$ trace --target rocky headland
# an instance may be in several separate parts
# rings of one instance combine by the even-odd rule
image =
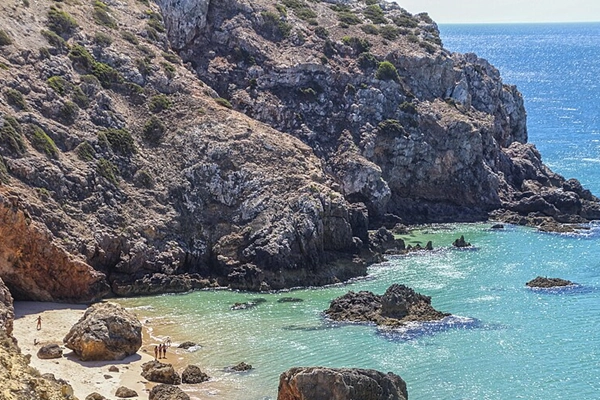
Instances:
[[[376,229],[414,223],[495,219],[553,230],[600,217],[599,200],[574,180],[567,180],[547,169],[534,145],[527,143],[526,114],[519,91],[503,82],[496,68],[475,55],[450,53],[443,47],[436,24],[425,14],[412,15],[393,2],[273,0],[159,0],[156,4],[139,1],[81,3],[8,0],[1,5],[0,79],[4,82],[0,99],[0,235],[0,274],[16,299],[51,301],[93,301],[109,295],[133,296],[220,286],[256,291],[335,283],[366,273],[367,264],[382,260],[381,254],[404,249],[397,240],[382,244]]]
[[[328,309],[324,311],[325,315],[333,321],[346,322],[374,323],[380,326],[395,327],[411,322],[420,322],[440,320],[450,315],[436,310],[431,305],[431,298],[416,292],[405,285],[392,284],[383,295],[377,295],[367,291],[361,291],[357,293],[351,291],[344,295],[333,300]]]

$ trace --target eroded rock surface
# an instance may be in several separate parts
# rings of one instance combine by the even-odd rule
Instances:
[[[392,373],[385,374],[376,370],[312,367],[296,367],[281,374],[277,400],[353,400],[357,399],[366,400],[408,400],[406,384],[400,377]]]
[[[332,301],[329,308],[325,311],[325,315],[334,321],[347,322],[365,322],[374,323],[378,325],[395,326],[411,321],[429,321],[442,319],[450,314],[437,311],[431,305],[431,297],[417,293],[412,289],[403,285],[394,284],[386,290],[385,295],[377,295],[367,291],[363,291],[356,293],[352,291]]]
[[[152,360],[154,361],[147,362],[142,365],[142,371],[141,375],[149,381],[154,382],[167,384],[172,385],[177,385],[181,384],[181,377],[175,370],[171,364],[166,364],[156,360]]]
[[[37,355],[37,357],[41,359],[50,359],[61,358],[63,355],[63,351],[61,347],[57,344],[51,344],[43,346],[38,350]]]
[[[136,317],[121,306],[114,303],[107,302],[93,305],[87,309],[83,316],[71,329],[64,339],[65,346],[73,351],[82,361],[101,360],[121,360],[136,353],[142,345],[141,324]]]
[[[190,400],[190,397],[178,387],[172,385],[166,384],[161,384],[152,388],[149,394],[149,400]]]
[[[211,378],[205,373],[199,367],[195,365],[188,365],[182,373],[181,378],[181,382],[185,384],[197,384],[202,383],[207,381]]]
[[[11,294],[9,290],[6,286],[0,277],[0,331],[4,331],[6,334],[6,336],[12,336],[14,317],[14,308],[13,299]]]

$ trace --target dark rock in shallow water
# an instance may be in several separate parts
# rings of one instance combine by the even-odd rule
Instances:
[[[408,400],[406,384],[399,376],[392,373],[385,374],[376,370],[314,367],[296,367],[281,374],[277,400],[352,400],[356,399],[367,400]]]
[[[504,229],[504,225],[502,224],[496,224],[492,226],[491,229],[499,230]]]
[[[198,366],[192,365],[188,365],[182,373],[182,383],[187,384],[196,384],[205,382],[209,380],[210,378],[206,373],[202,372]]]
[[[177,348],[188,349],[192,347],[197,346],[197,343],[189,341],[186,341],[182,343]]]
[[[463,235],[461,235],[461,237],[457,239],[453,242],[453,246],[456,247],[460,248],[469,247],[471,246],[471,244],[465,241],[465,239]]]
[[[370,322],[387,326],[398,326],[410,321],[433,321],[442,319],[450,314],[440,312],[431,307],[431,297],[417,293],[412,289],[403,285],[394,284],[388,288],[384,295],[380,296],[367,291],[362,291],[358,293],[350,292],[332,301],[329,308],[325,313],[332,320],[344,322]]]
[[[281,298],[276,302],[281,303],[298,302],[303,302],[304,300],[299,298],[289,297],[284,297],[282,298]]]
[[[253,369],[252,365],[248,364],[244,362],[240,362],[240,363],[234,366],[227,367],[226,370],[226,371],[233,372],[244,372]]]
[[[526,286],[530,287],[539,288],[546,288],[559,287],[573,285],[574,283],[570,281],[559,278],[550,278],[538,276],[534,279],[526,283]]]

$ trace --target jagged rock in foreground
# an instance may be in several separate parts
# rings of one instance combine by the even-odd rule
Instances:
[[[450,314],[437,311],[431,305],[431,297],[417,293],[412,289],[403,285],[394,284],[386,290],[385,295],[376,295],[371,292],[363,291],[356,293],[351,291],[344,295],[333,300],[325,313],[327,317],[335,321],[346,322],[367,322],[385,326],[398,326],[411,321],[430,321],[442,319]]]
[[[526,286],[534,288],[548,288],[568,286],[575,284],[572,282],[564,279],[558,278],[550,278],[538,276],[532,280],[526,283]]]
[[[121,360],[136,353],[142,345],[141,324],[135,316],[118,304],[106,302],[95,304],[88,308],[83,316],[71,329],[64,339],[65,346],[73,351],[82,361],[101,360]]]
[[[188,365],[182,373],[181,376],[181,382],[184,384],[197,384],[202,383],[207,381],[211,378],[205,373],[199,367],[195,365]]]
[[[390,372],[386,374],[375,370],[362,369],[329,368],[319,367],[295,367],[281,374],[277,400],[404,400],[408,399],[406,384],[400,377]]]

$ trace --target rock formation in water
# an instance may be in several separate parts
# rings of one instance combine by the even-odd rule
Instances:
[[[335,321],[346,322],[366,322],[386,326],[398,326],[413,321],[433,321],[442,319],[450,314],[437,311],[431,305],[431,297],[417,293],[412,289],[403,285],[392,284],[383,295],[376,295],[371,292],[363,291],[356,293],[351,291],[344,295],[333,300],[325,313],[327,317]]]
[[[521,96],[515,88],[503,83],[496,68],[472,54],[452,54],[443,48],[436,25],[426,14],[411,15],[394,3],[362,1],[246,0],[176,0],[76,3],[41,0],[24,7],[20,0],[5,0],[0,7],[0,26],[5,40],[0,47],[0,209],[0,274],[16,299],[90,302],[111,293],[126,296],[180,291],[222,285],[243,289],[260,290],[335,283],[366,273],[367,264],[381,260],[380,237],[368,231],[405,222],[468,221],[493,217],[519,223],[557,227],[552,222],[578,222],[600,217],[598,201],[575,180],[567,181],[544,166],[534,146],[527,143],[526,119]],[[385,251],[402,250],[400,242]]]
[[[526,286],[534,288],[548,288],[568,286],[575,284],[572,282],[564,279],[558,278],[551,278],[538,276],[532,280],[526,283]]]
[[[366,400],[408,400],[406,384],[400,377],[392,373],[385,374],[376,370],[362,369],[328,368],[319,367],[295,367],[281,374],[277,400],[353,400],[357,399]]]
[[[136,353],[142,345],[141,324],[135,316],[118,304],[112,303],[97,303],[88,308],[82,317],[71,329],[64,339],[65,346],[73,351],[83,361],[97,361],[120,360]]]

